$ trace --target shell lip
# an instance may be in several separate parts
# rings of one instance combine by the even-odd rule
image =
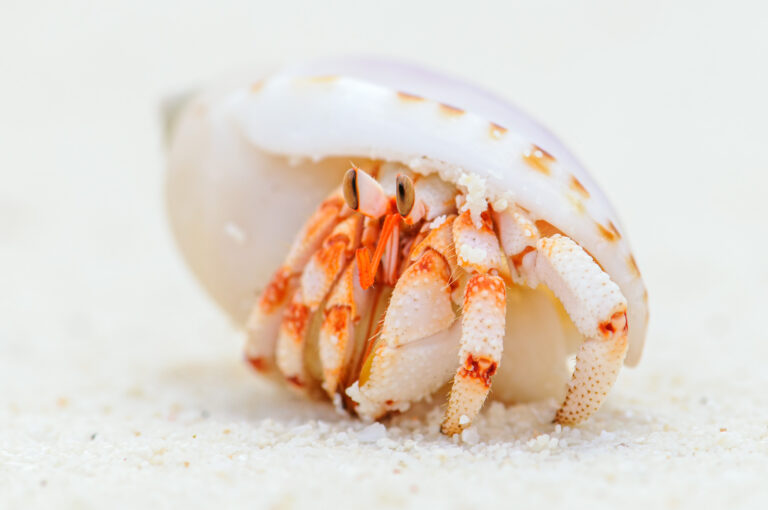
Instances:
[[[259,86],[243,88],[223,107],[249,143],[268,153],[317,161],[330,157],[374,157],[400,162],[423,174],[436,173],[471,194],[479,195],[495,204],[516,203],[531,211],[535,217],[549,221],[586,248],[612,275],[628,271],[612,261],[631,257],[628,243],[615,213],[604,195],[572,154],[547,130],[499,96],[444,75],[386,59],[369,59],[358,56],[344,59],[332,58],[291,66],[258,82]],[[625,363],[633,366],[639,359],[645,334],[647,307],[639,297],[645,290],[638,272],[632,295],[625,294],[638,313],[630,316],[630,350]],[[519,154],[532,146],[543,149],[542,156],[550,156],[555,162],[547,167],[550,171],[530,171]],[[424,140],[430,132],[436,134],[429,149],[402,146],[409,139]],[[588,214],[574,228],[574,195],[577,203],[586,204]],[[382,141],[377,134],[395,126],[388,139]],[[588,208],[598,202],[604,213],[597,215]],[[624,282],[618,282],[624,292],[629,279],[623,276]],[[567,219],[559,222],[553,215]],[[601,228],[610,235],[601,234]]]

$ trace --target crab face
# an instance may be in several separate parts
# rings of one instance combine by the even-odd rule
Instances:
[[[563,401],[555,417],[560,423],[575,424],[589,417],[603,401],[626,357],[630,365],[639,359],[647,321],[646,292],[618,219],[599,189],[560,142],[520,112],[492,96],[442,76],[391,63],[344,60],[292,67],[268,78],[196,98],[181,113],[172,137],[169,182],[169,208],[174,232],[189,263],[211,294],[248,333],[246,357],[257,370],[284,380],[300,393],[329,396],[335,403],[363,417],[375,419],[408,406],[452,383],[443,428],[450,435],[472,423],[493,384],[495,397],[509,402],[555,396]],[[575,352],[575,369],[565,361]]]

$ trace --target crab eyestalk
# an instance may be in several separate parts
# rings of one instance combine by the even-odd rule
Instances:
[[[377,219],[390,212],[390,203],[386,194],[379,183],[371,176],[354,165],[345,173],[342,184],[344,198],[349,208],[366,216]]]
[[[384,256],[384,271],[383,280],[391,286],[396,282],[399,254],[399,244],[400,220],[411,226],[425,217],[426,208],[422,202],[416,198],[413,181],[406,175],[398,174],[396,178],[396,191],[394,199],[394,206],[378,182],[368,174],[354,166],[345,173],[342,186],[344,198],[349,208],[364,215],[377,219],[386,215],[373,256],[371,257],[367,248],[359,248],[356,253],[361,287],[366,290],[373,285],[380,262]]]
[[[423,219],[426,214],[426,207],[423,201],[417,198],[415,192],[415,186],[411,178],[403,174],[398,174],[396,180],[396,204],[398,212],[407,225],[412,225]]]

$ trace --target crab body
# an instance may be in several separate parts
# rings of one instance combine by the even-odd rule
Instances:
[[[442,430],[451,435],[468,426],[481,408],[493,383],[494,396],[510,402],[550,397],[563,399],[554,419],[563,424],[579,423],[598,410],[624,362],[635,365],[641,353],[647,321],[647,298],[643,282],[618,219],[600,189],[570,153],[546,130],[500,99],[449,78],[402,65],[379,61],[339,60],[299,65],[259,80],[199,96],[180,113],[172,137],[169,180],[169,207],[174,232],[189,262],[211,294],[247,332],[246,357],[254,367],[304,394],[325,396],[362,418],[377,419],[429,396],[448,383],[452,385]],[[574,369],[566,361],[575,353]]]

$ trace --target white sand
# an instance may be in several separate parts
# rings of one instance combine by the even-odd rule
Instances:
[[[621,8],[611,3],[592,7],[552,5],[522,9],[500,6],[465,30],[467,14],[444,4],[370,12],[354,1],[332,12],[324,8],[250,3],[208,11],[177,2],[155,9],[116,6],[98,11],[51,5],[5,5],[0,20],[0,396],[0,508],[213,507],[318,508],[376,507],[521,508],[701,508],[768,507],[768,337],[764,326],[768,203],[767,11],[733,2],[709,8],[699,3]],[[176,255],[163,219],[161,138],[154,112],[162,94],[222,71],[285,57],[350,50],[408,55],[494,85],[549,122],[592,167],[623,215],[651,294],[651,328],[640,368],[623,371],[605,407],[588,423],[574,430],[548,425],[553,403],[513,407],[490,405],[461,442],[437,434],[438,414],[400,416],[379,427],[337,416],[329,406],[307,403],[266,387],[241,364],[239,340],[199,290]]]

